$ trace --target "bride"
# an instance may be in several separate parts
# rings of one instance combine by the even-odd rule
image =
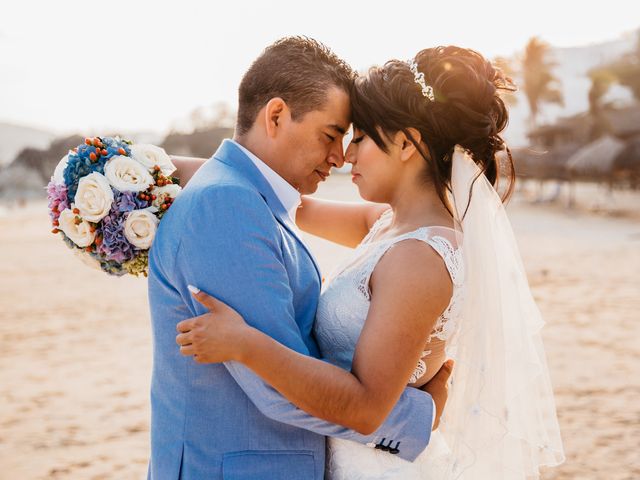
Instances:
[[[191,355],[200,363],[238,361],[249,367],[294,404],[317,417],[361,431],[372,432],[383,422],[407,384],[418,388],[430,380],[450,356],[456,361],[447,407],[427,449],[412,463],[366,446],[339,439],[328,439],[327,479],[515,479],[538,478],[540,465],[558,465],[564,457],[540,331],[543,323],[531,295],[508,219],[496,190],[502,167],[495,154],[506,148],[500,134],[507,124],[508,114],[499,90],[513,90],[510,80],[475,51],[451,46],[421,50],[411,62],[392,60],[357,79],[352,94],[353,138],[345,155],[362,198],[371,202],[366,207],[305,197],[295,219],[301,230],[356,249],[353,254],[323,286],[314,330],[324,361],[300,355],[246,324],[236,311],[194,287],[194,295],[211,313],[180,322],[176,340],[183,355]],[[511,193],[515,177],[511,157],[507,150],[509,182],[504,199]],[[340,409],[329,409],[322,398],[339,398]]]

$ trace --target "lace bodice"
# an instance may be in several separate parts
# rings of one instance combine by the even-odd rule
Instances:
[[[442,358],[444,354],[444,345],[453,333],[458,323],[464,273],[461,250],[456,247],[455,231],[444,227],[423,227],[416,230],[393,238],[377,239],[378,232],[392,222],[392,210],[387,210],[378,220],[347,262],[340,266],[324,285],[320,298],[314,330],[323,357],[332,363],[350,371],[357,340],[363,327],[369,310],[371,296],[369,281],[377,263],[389,248],[399,242],[409,239],[421,240],[428,244],[442,257],[453,283],[453,293],[449,305],[438,319],[425,347],[422,357],[408,383],[415,383],[428,372],[426,360],[436,349]]]

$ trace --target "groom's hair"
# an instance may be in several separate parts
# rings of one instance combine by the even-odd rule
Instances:
[[[245,73],[239,87],[239,100],[236,133],[242,135],[248,132],[254,124],[258,112],[273,98],[278,97],[283,99],[289,107],[293,120],[299,120],[308,112],[321,108],[327,100],[328,91],[333,87],[337,87],[350,94],[356,74],[348,64],[333,53],[328,47],[317,41],[306,37],[295,36],[282,38],[266,48]]]

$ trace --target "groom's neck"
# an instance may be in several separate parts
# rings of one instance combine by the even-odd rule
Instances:
[[[275,171],[277,172],[277,165],[274,164],[273,157],[269,148],[265,141],[259,135],[253,134],[253,130],[243,135],[234,134],[233,140],[248,150]]]

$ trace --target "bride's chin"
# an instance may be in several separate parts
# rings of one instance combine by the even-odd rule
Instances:
[[[359,186],[357,186],[359,194],[362,199],[368,201],[372,201],[366,193],[366,191],[362,191],[364,190]]]
[[[365,188],[359,185],[357,185],[360,197],[364,200],[375,203],[382,203],[375,194],[373,194]]]

